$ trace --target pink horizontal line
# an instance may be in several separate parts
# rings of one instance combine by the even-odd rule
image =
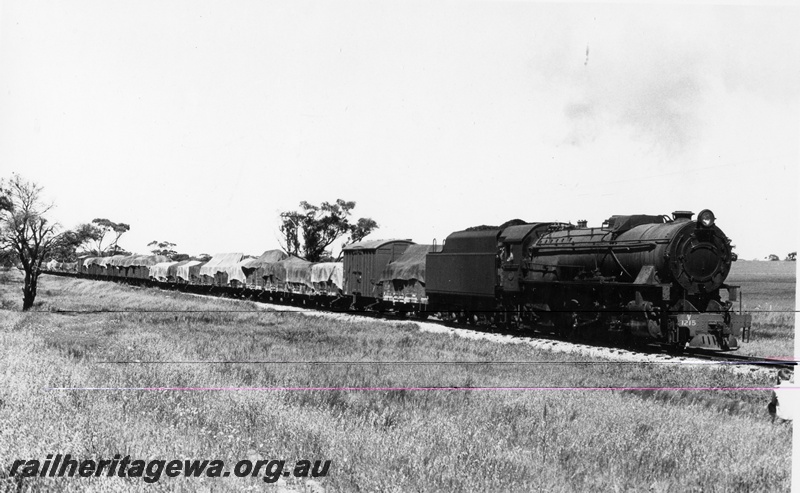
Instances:
[[[63,387],[59,388],[45,388],[46,391],[593,391],[608,390],[653,391],[659,390],[670,391],[730,391],[747,390],[754,391],[775,390],[775,387],[130,387],[124,388],[108,387]],[[796,390],[800,387],[780,387],[781,390]]]

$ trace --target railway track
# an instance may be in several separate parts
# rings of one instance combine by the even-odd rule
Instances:
[[[619,349],[645,354],[660,355],[675,357],[690,357],[696,359],[719,362],[732,365],[743,366],[752,365],[760,368],[781,369],[793,371],[798,362],[792,360],[776,359],[730,353],[724,353],[700,350],[688,350],[681,352],[666,349],[659,345],[627,344],[622,343],[614,344],[599,340],[583,339],[566,339],[554,334],[542,332],[536,332],[532,334],[518,331],[498,330],[493,328],[492,332],[505,335],[516,336],[528,336],[536,339],[570,343],[585,344],[610,350]],[[428,320],[452,328],[474,330],[481,330],[480,326],[460,324],[444,321]]]
[[[756,365],[760,367],[779,369],[783,369],[793,371],[798,361],[756,357],[729,353],[715,353],[699,351],[694,351],[686,354],[695,358],[702,359],[706,359],[716,361],[722,361],[737,365]]]
[[[134,279],[130,282],[120,279],[100,279],[125,284],[152,287],[167,291],[176,291],[205,296],[212,296],[245,300],[281,306],[292,307],[301,311],[320,311],[332,313],[339,313],[383,320],[432,323],[452,329],[480,331],[515,337],[529,337],[533,339],[557,342],[583,344],[610,350],[619,349],[638,353],[676,357],[689,357],[702,360],[715,361],[731,365],[754,366],[761,368],[793,371],[797,363],[796,361],[699,350],[676,352],[665,349],[659,345],[651,345],[611,344],[600,340],[569,339],[550,333],[537,331],[535,332],[503,329],[476,324],[462,323],[430,317],[424,319],[393,312],[359,311],[303,305],[298,305],[287,301],[286,297],[274,295],[265,300],[264,292],[259,292],[254,290],[223,288],[212,289],[208,286],[204,286],[182,285],[159,283]],[[50,275],[87,279],[76,274],[57,272],[46,272]]]

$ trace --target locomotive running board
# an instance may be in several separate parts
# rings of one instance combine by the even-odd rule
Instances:
[[[627,282],[623,282],[596,280],[590,280],[572,281],[553,281],[525,280],[521,282],[526,286],[545,288],[552,288],[553,286],[572,287],[579,287],[584,288],[589,287],[616,288],[628,290],[632,293],[636,291],[642,292],[660,290],[662,300],[666,301],[670,299],[670,290],[671,286],[668,284],[636,284]]]

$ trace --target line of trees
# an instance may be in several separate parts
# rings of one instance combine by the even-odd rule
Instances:
[[[351,217],[357,202],[338,199],[334,202],[323,202],[319,205],[314,205],[304,201],[300,202],[300,210],[281,212],[279,230],[281,237],[280,242],[282,248],[287,254],[313,262],[334,261],[330,247],[336,240],[346,235],[345,241],[341,245],[342,249],[349,244],[360,241],[379,227],[377,222],[370,218],[360,218],[352,222]],[[190,255],[176,251],[176,243],[154,240],[148,244],[153,254],[165,256],[174,261],[180,261],[192,258]],[[199,258],[207,260],[211,257],[203,253]],[[341,252],[337,259],[341,258]]]
[[[0,181],[0,260],[3,265],[18,265],[24,273],[23,294],[23,310],[27,311],[32,307],[37,294],[38,282],[44,263],[52,259],[63,262],[72,262],[77,260],[78,252],[100,256],[117,254],[125,251],[118,247],[119,238],[131,227],[124,223],[115,223],[107,219],[101,218],[94,219],[91,223],[82,224],[73,230],[63,230],[60,224],[53,222],[47,217],[54,204],[45,203],[42,197],[42,187],[15,174],[6,182]],[[104,247],[102,242],[108,237],[113,237],[112,241]]]
[[[797,252],[791,252],[786,255],[785,261],[796,261],[796,258]],[[780,257],[775,254],[771,254],[764,258],[770,261],[780,261]]]
[[[55,244],[49,253],[48,260],[53,259],[60,262],[75,262],[79,255],[90,256],[100,256],[125,255],[130,253],[118,245],[120,237],[126,232],[130,230],[130,225],[123,223],[116,223],[104,218],[96,218],[90,223],[79,224],[74,230],[62,231],[61,240]],[[104,246],[104,240],[114,237],[109,243]]]
[[[130,254],[118,245],[123,234],[130,230],[130,225],[105,218],[96,218],[71,230],[65,230],[47,217],[54,205],[43,202],[42,187],[15,174],[6,182],[0,180],[0,265],[17,265],[24,273],[23,298],[23,311],[32,308],[37,293],[38,279],[46,261],[75,262],[82,255],[103,256]],[[324,202],[317,206],[301,201],[299,210],[281,213],[279,230],[282,237],[282,247],[287,254],[315,262],[334,260],[329,247],[340,238],[345,237],[342,247],[361,240],[379,227],[372,218],[362,218],[352,221],[351,216],[356,202],[337,199],[334,203]],[[175,243],[167,241],[153,241],[148,245],[154,254],[164,255],[175,261],[190,259],[189,255],[177,252]],[[199,257],[207,260],[210,256],[204,254]]]

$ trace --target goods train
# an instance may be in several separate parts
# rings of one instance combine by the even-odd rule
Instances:
[[[599,227],[557,222],[525,223],[517,221],[506,227],[483,227],[451,233],[441,245],[419,245],[407,239],[362,241],[343,248],[343,262],[311,263],[273,249],[254,259],[238,253],[217,255],[207,262],[196,261],[172,262],[161,256],[86,257],[73,264],[48,263],[49,272],[69,272],[82,277],[122,280],[143,284],[159,284],[197,293],[213,291],[261,300],[345,310],[392,312],[420,318],[433,317],[506,330],[555,333],[567,338],[604,338],[627,342],[659,343],[676,349],[697,348],[719,351],[735,350],[749,336],[751,316],[741,313],[740,287],[724,284],[734,257],[729,240],[717,225],[712,211],[704,209],[694,221],[692,212],[678,211],[671,216],[613,215]],[[738,298],[739,310],[733,308]]]

